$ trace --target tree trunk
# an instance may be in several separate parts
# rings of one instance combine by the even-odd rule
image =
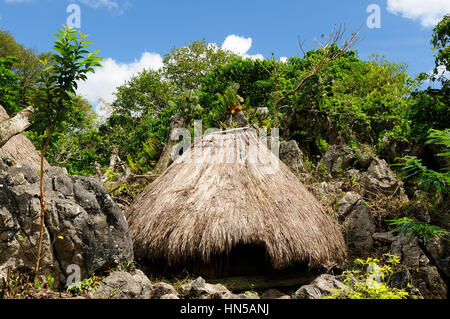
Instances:
[[[41,208],[40,223],[40,227],[38,247],[36,258],[35,271],[35,279],[37,282],[38,277],[43,241],[44,225],[45,221],[46,207],[44,189],[44,168],[45,154],[50,142],[54,129],[55,128],[50,128],[44,145],[41,151],[40,172],[40,202]]]
[[[4,146],[11,138],[21,133],[28,128],[31,124],[29,119],[33,114],[33,108],[31,106],[25,109],[20,112],[15,116],[0,123],[0,148]]]
[[[168,140],[159,159],[157,164],[150,174],[156,177],[162,174],[166,169],[172,162],[172,156],[173,148],[178,144],[178,140],[172,140],[171,137],[175,129],[184,127],[184,119],[180,115],[176,114],[172,119],[171,124]]]

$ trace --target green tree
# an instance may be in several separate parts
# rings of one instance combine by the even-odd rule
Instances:
[[[435,66],[433,79],[436,79],[439,75],[439,66],[445,67],[446,71],[450,71],[450,14],[447,14],[437,25],[434,29],[431,41],[433,51],[437,49],[437,53],[435,56]],[[440,75],[439,79],[443,84],[444,86],[448,86],[448,79],[445,79],[444,75]]]
[[[36,54],[34,50],[26,48],[15,40],[12,34],[8,31],[0,30],[0,57],[4,58],[8,57],[15,57],[17,58],[11,66],[11,70],[18,75],[20,87],[19,94],[19,106],[22,107],[27,104],[39,79],[40,73],[43,69],[43,65],[38,60],[48,58],[49,53]]]
[[[190,45],[183,47],[171,49],[171,53],[164,56],[163,63],[164,63],[163,72],[167,79],[174,83],[179,90],[185,89],[191,92],[196,89],[200,89],[200,82],[201,78],[218,65],[224,65],[230,61],[235,55],[229,51],[225,51],[219,48],[214,44],[208,43],[204,40],[200,41],[193,41]]]
[[[38,249],[36,257],[35,275],[38,274],[42,248],[43,230],[46,208],[43,183],[44,179],[44,158],[51,141],[57,138],[57,133],[63,130],[74,112],[73,100],[73,96],[77,87],[77,81],[86,80],[86,74],[90,72],[94,72],[94,67],[100,67],[102,58],[97,56],[99,51],[89,52],[90,45],[94,44],[84,39],[88,36],[65,26],[54,35],[57,39],[53,48],[55,52],[51,57],[52,65],[48,66],[48,60],[41,61],[45,68],[39,81],[41,85],[38,89],[33,120],[35,129],[40,133],[41,145],[40,144],[41,158],[40,181],[41,222]]]
[[[152,70],[144,70],[137,75],[131,78],[126,84],[122,85],[117,88],[116,98],[112,105],[114,115],[120,115],[127,116],[133,119],[137,119],[148,114],[156,115],[160,111],[168,105],[168,102],[172,96],[174,89],[173,85],[167,81],[163,81],[161,74]]]
[[[12,66],[15,61],[17,61],[17,58],[0,58],[0,104],[5,108],[6,112],[10,115],[20,110],[19,103],[19,93],[20,91],[19,78],[16,74],[11,71]]]

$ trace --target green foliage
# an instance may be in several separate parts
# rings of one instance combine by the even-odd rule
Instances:
[[[450,130],[449,128],[442,131],[440,130],[431,129],[429,132],[429,140],[425,143],[428,144],[443,145],[448,149],[444,152],[437,155],[440,156],[444,157],[445,156],[450,157]]]
[[[225,94],[217,93],[217,96],[219,100],[219,101],[222,105],[224,107],[231,113],[231,107],[240,105],[244,102],[243,98],[238,95],[239,85],[240,84],[234,83],[233,83],[229,86],[228,86],[224,93]]]
[[[392,232],[397,234],[400,236],[409,236],[409,240],[418,237],[427,240],[431,238],[444,238],[445,234],[446,235],[450,233],[438,227],[421,222],[405,217],[399,219],[393,220],[387,220],[391,226],[397,226]]]
[[[325,153],[329,146],[329,144],[325,141],[327,140],[321,139],[320,140],[319,145],[319,149],[322,154],[324,154]]]
[[[99,62],[103,59],[96,56],[98,51],[90,53],[88,50],[92,42],[85,40],[87,36],[78,31],[65,26],[55,34],[56,39],[53,49],[56,53],[50,56],[51,66],[46,58],[41,61],[45,68],[41,75],[40,81],[41,86],[38,90],[36,99],[35,112],[33,119],[33,128],[42,141],[41,148],[46,149],[52,137],[56,137],[53,133],[64,131],[76,110],[72,101],[74,95],[77,88],[77,81],[87,79],[86,73],[94,72],[94,67],[101,66]]]
[[[47,276],[46,280],[47,284],[47,288],[50,290],[52,290],[52,289],[54,282],[54,278],[51,274]]]
[[[398,165],[402,166],[402,172],[405,179],[411,179],[415,183],[420,186],[421,186],[427,191],[434,193],[434,197],[439,201],[442,195],[448,193],[448,186],[450,182],[450,175],[447,173],[443,173],[437,172],[428,168],[422,164],[422,161],[415,156],[406,156],[398,159],[401,163],[393,165]]]
[[[161,76],[158,72],[151,70],[145,70],[133,77],[125,84],[117,88],[116,98],[112,105],[113,111],[113,115],[119,115],[128,117],[131,119],[136,119],[148,115],[156,115],[164,108],[165,108],[172,95],[174,87],[168,81],[163,81]]]
[[[250,284],[249,290],[245,291],[244,294],[247,295],[254,295],[258,297],[259,297],[259,293],[256,291],[255,290],[255,286],[254,284]]]
[[[447,195],[449,191],[448,187],[450,183],[450,171],[448,168],[443,170],[441,173],[428,168],[422,164],[422,161],[415,156],[407,156],[397,159],[401,162],[393,165],[402,166],[402,172],[405,179],[409,179],[418,185],[424,188],[425,191],[433,192],[435,204],[441,200],[443,196]],[[449,156],[450,140],[450,128],[443,131],[437,130],[430,130],[428,144],[435,144],[444,145],[448,148],[446,152],[439,154],[439,156]]]
[[[74,295],[80,295],[85,294],[90,292],[94,292],[97,290],[101,283],[103,278],[95,275],[96,274],[92,274],[90,277],[86,278],[81,281],[73,283],[68,287],[67,287],[66,291],[71,293]]]
[[[106,180],[110,182],[112,182],[117,181],[118,177],[118,174],[111,170],[108,170],[105,174]]]
[[[45,53],[38,55],[31,49],[27,49],[22,45],[16,42],[12,34],[4,30],[0,30],[0,58],[14,57],[17,58],[11,66],[11,71],[18,76],[20,88],[18,91],[18,101],[20,108],[21,108],[27,104],[36,86],[41,70],[42,72],[43,67],[39,60],[49,56]]]
[[[439,90],[429,88],[426,90],[418,92],[414,92],[408,100],[409,107],[406,110],[405,118],[411,123],[411,136],[415,138],[420,142],[426,138],[430,129],[437,129],[442,130],[450,127],[450,119],[448,115],[450,112],[450,97],[448,88],[444,88]]]
[[[127,272],[131,273],[135,271],[137,268],[137,266],[136,261],[132,260],[134,261],[123,261],[118,264],[115,268],[111,269],[110,273],[111,272]]]
[[[10,57],[8,58],[0,58],[0,103],[5,109],[10,116],[20,110],[19,99],[19,95],[20,89],[19,80],[20,80],[19,76],[11,71],[13,63],[19,59]]]
[[[163,62],[164,64],[163,71],[167,78],[171,82],[180,90],[186,90],[191,91],[200,88],[200,81],[206,74],[217,66],[227,64],[234,55],[231,52],[225,51],[212,44],[204,40],[200,41],[193,41],[190,45],[183,47],[171,49],[171,53],[164,56]]]
[[[428,168],[421,163],[421,160],[414,156],[406,156],[399,159],[402,162],[394,165],[402,166],[403,175],[406,179],[410,179],[419,186],[423,187],[425,191],[432,192],[435,206],[449,193],[448,187],[450,183],[450,171],[448,167],[441,172],[437,172]],[[406,237],[409,233],[409,239],[417,237],[428,239],[434,237],[441,238],[449,233],[437,227],[405,217],[394,220],[388,220],[391,226],[396,226],[394,232]],[[450,129],[442,130],[444,131],[431,129],[429,132],[429,138],[427,144],[443,145],[448,149],[442,153],[437,155],[450,157]]]
[[[226,108],[227,103],[220,98],[232,85],[239,84],[239,95],[245,99],[245,104],[248,110],[252,107],[267,107],[273,111],[272,99],[273,81],[265,68],[270,68],[270,61],[256,61],[249,59],[235,58],[225,65],[218,66],[201,79],[200,103],[204,111],[202,117],[205,128],[212,127],[220,127],[220,122],[224,121],[228,110]]]
[[[154,138],[150,138],[142,144],[142,150],[135,156],[136,160],[134,160],[130,153],[127,156],[128,163],[133,173],[140,174],[144,174],[149,172],[156,164],[156,158],[159,153],[161,148],[160,146],[160,142]]]
[[[393,288],[389,286],[390,279],[394,272],[395,267],[399,265],[399,257],[394,255],[384,254],[382,260],[377,258],[357,259],[354,262],[355,270],[346,270],[343,274],[346,278],[342,287],[335,290],[332,295],[323,299],[405,299],[409,297],[409,293],[402,289]]]
[[[353,137],[362,142],[371,143],[379,141],[389,131],[396,130],[405,139],[408,132],[408,123],[405,123],[404,114],[409,103],[404,98],[406,94],[410,93],[416,84],[406,73],[406,64],[388,62],[384,56],[374,54],[371,60],[367,62],[356,59],[355,55],[348,54],[332,66],[324,73],[324,83],[325,97],[321,99],[320,108],[325,111],[332,119],[335,125],[340,128],[343,135],[349,138]]]
[[[450,14],[446,14],[442,20],[437,24],[433,31],[431,42],[433,49],[438,51],[435,58],[434,80],[440,74],[438,69],[441,65],[448,71],[450,71]],[[440,79],[444,86],[448,86],[448,79],[446,79],[441,75]]]

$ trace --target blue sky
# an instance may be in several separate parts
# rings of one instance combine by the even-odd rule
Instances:
[[[39,52],[50,50],[54,40],[52,34],[66,22],[69,15],[66,11],[68,5],[74,3],[81,8],[81,32],[90,34],[90,38],[101,51],[100,55],[106,58],[104,70],[92,77],[79,89],[93,104],[100,97],[110,101],[115,87],[143,68],[158,68],[161,64],[161,57],[173,47],[183,46],[194,40],[205,39],[247,56],[269,58],[273,51],[278,58],[300,55],[297,40],[299,34],[305,41],[306,48],[314,48],[311,39],[330,32],[334,24],[346,23],[351,31],[362,25],[361,36],[365,40],[356,47],[361,58],[366,59],[374,52],[385,54],[389,61],[404,62],[409,66],[408,73],[413,76],[421,72],[428,72],[434,67],[434,60],[430,45],[432,30],[437,21],[446,13],[450,13],[450,0],[444,0],[319,0],[313,1],[289,0],[229,1],[195,0],[190,1],[96,0],[0,0],[0,27],[11,32],[19,42]],[[366,10],[371,3],[380,7],[380,28],[368,28],[366,20],[373,13]]]

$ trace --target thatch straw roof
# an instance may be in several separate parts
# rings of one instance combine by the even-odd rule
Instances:
[[[217,254],[230,252],[233,247],[239,244],[255,244],[265,246],[275,268],[280,269],[296,263],[307,263],[311,266],[323,266],[327,267],[340,262],[345,258],[346,248],[340,228],[331,217],[326,214],[317,201],[286,166],[265,146],[259,140],[254,130],[248,129],[239,129],[230,131],[208,134],[196,140],[188,151],[179,158],[137,198],[127,212],[127,218],[136,256],[148,260],[165,259],[171,264],[185,261],[192,258],[198,258],[203,262],[208,262]],[[280,166],[275,173],[267,171],[267,164],[252,159],[255,149],[251,150],[251,145],[259,147],[261,157]],[[192,155],[202,147],[208,160],[193,162]],[[234,154],[239,161],[232,163],[223,163],[222,158]]]
[[[37,170],[41,169],[40,168],[40,153],[36,150],[34,146],[30,141],[25,135],[26,134],[21,133],[11,138],[4,146],[0,148],[0,158],[7,158],[5,157],[12,158],[16,165],[24,164],[29,166]],[[9,116],[3,107],[0,104],[0,122],[8,119]],[[44,169],[50,168],[50,166],[45,159],[44,162]]]

